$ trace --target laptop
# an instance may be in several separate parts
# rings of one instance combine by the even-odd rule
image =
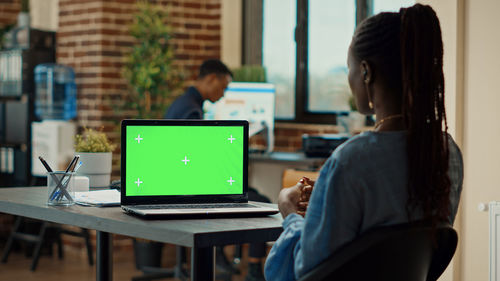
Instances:
[[[249,216],[266,215],[278,213],[278,209],[271,205],[248,202],[248,121],[186,120],[123,120],[121,124],[121,208],[126,212],[142,216],[226,215],[239,216]]]

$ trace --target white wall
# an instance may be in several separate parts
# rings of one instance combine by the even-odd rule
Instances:
[[[500,172],[500,111],[498,107],[500,103],[500,96],[498,84],[500,80],[500,33],[497,29],[500,25],[500,18],[497,14],[500,10],[500,0],[466,0],[465,5],[465,66],[464,87],[465,91],[464,110],[464,143],[465,177],[463,198],[463,217],[462,238],[463,242],[462,263],[462,280],[488,280],[488,215],[477,211],[477,203],[495,200],[500,202],[500,190],[498,176]]]
[[[500,32],[496,31],[500,23],[500,19],[497,14],[500,9],[500,0],[427,0],[422,2],[429,3],[437,12],[441,22],[445,52],[445,67],[447,107],[450,129],[462,149],[464,160],[464,188],[461,201],[461,209],[456,228],[459,232],[459,247],[452,270],[445,276],[445,280],[461,280],[465,281],[488,280],[489,259],[488,214],[477,211],[477,205],[482,202],[500,201],[500,192],[497,176],[500,171],[500,123],[500,111],[496,108],[500,101],[500,96],[496,81],[500,79]]]

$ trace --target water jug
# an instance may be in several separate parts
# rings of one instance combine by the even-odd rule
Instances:
[[[42,120],[52,119],[53,120],[67,120],[75,118],[77,112],[76,103],[76,94],[75,75],[73,70],[71,67],[52,63],[44,63],[36,66],[34,70],[35,80],[35,92],[36,96],[35,103],[35,115]]]

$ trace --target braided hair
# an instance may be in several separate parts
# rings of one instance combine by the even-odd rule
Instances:
[[[376,79],[384,80],[385,84],[401,96],[393,97],[401,101],[401,113],[408,132],[407,144],[408,164],[408,195],[407,210],[410,218],[413,210],[421,209],[425,219],[431,220],[434,224],[439,220],[447,219],[450,212],[449,196],[451,183],[447,173],[449,156],[447,126],[444,98],[443,47],[439,21],[433,9],[426,5],[417,4],[408,8],[401,8],[399,13],[380,13],[363,21],[354,34],[350,50],[357,59],[365,60],[373,66],[375,75],[380,75]]]

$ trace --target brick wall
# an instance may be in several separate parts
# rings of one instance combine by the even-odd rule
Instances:
[[[0,28],[10,24],[14,24],[17,20],[17,16],[20,11],[21,7],[20,0],[0,0]]]
[[[128,33],[128,26],[132,21],[132,15],[135,10],[135,0],[59,0],[59,27],[57,33],[57,62],[69,65],[75,69],[78,92],[78,123],[80,127],[103,128],[115,142],[119,142],[119,135],[116,124],[123,117],[116,114],[113,109],[112,104],[128,93],[126,82],[121,76],[121,70],[123,63],[123,56],[129,52],[134,40]],[[177,64],[183,71],[186,77],[185,86],[191,85],[196,76],[196,71],[203,60],[210,58],[220,58],[220,29],[221,7],[220,0],[158,0],[149,2],[166,6],[169,12],[169,16],[165,21],[173,27],[175,37],[172,41]],[[119,152],[119,147],[114,155],[113,175],[117,178],[119,171],[118,161]]]

